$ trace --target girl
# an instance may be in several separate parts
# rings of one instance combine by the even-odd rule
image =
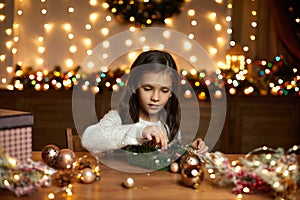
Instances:
[[[166,52],[157,50],[149,50],[151,51],[142,52],[137,58],[132,65],[127,84],[120,103],[119,110],[111,110],[97,123],[86,128],[82,136],[82,145],[92,153],[99,153],[104,151],[125,148],[126,146],[135,145],[139,146],[149,141],[154,142],[157,146],[163,150],[173,143],[181,140],[180,127],[180,109],[177,97],[178,81],[178,75],[176,63],[170,54]],[[198,138],[190,144],[199,152],[206,153],[208,149],[202,139]]]

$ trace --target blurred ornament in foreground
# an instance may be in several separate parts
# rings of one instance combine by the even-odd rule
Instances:
[[[60,169],[68,169],[72,168],[73,163],[76,161],[76,157],[74,151],[73,151],[70,149],[61,149],[58,156],[56,160],[56,164],[55,166]]]

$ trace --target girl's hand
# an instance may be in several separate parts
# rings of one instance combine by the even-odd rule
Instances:
[[[150,140],[154,139],[156,143],[157,144],[158,144],[162,150],[165,149],[167,149],[167,138],[165,133],[162,129],[161,127],[155,126],[146,126],[142,131],[142,136],[147,139]]]
[[[198,153],[202,154],[206,154],[208,151],[208,147],[205,143],[201,138],[198,138],[194,140],[191,144],[191,146],[192,146],[196,149]]]

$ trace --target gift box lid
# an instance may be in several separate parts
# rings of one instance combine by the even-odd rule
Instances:
[[[0,129],[5,129],[18,127],[31,126],[33,125],[33,116],[30,112],[18,111],[14,110],[0,109]]]

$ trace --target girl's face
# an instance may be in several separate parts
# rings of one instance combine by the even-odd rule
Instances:
[[[170,74],[166,73],[159,73],[151,72],[143,75],[140,83],[140,87],[137,90],[137,94],[140,107],[140,117],[145,120],[150,121],[159,121],[159,113],[164,107],[167,103],[172,94],[172,79]]]

